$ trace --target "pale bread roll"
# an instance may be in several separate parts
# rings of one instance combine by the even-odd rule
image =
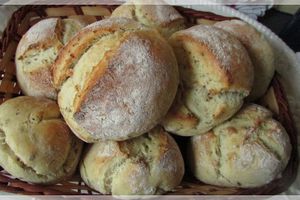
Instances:
[[[52,83],[52,72],[51,67],[60,50],[75,33],[87,25],[87,24],[82,21],[71,19],[49,18],[41,21],[34,25],[24,34],[17,47],[15,59],[17,80],[24,94],[31,96],[44,97],[55,99],[57,98],[57,93]]]
[[[228,20],[220,22],[213,25],[224,30],[228,32],[240,40],[245,47],[248,52],[253,64],[254,68],[254,84],[251,92],[247,100],[255,100],[263,95],[266,91],[274,75],[275,70],[274,55],[273,50],[266,38],[253,27],[245,22],[238,20]]]
[[[111,17],[124,17],[132,19],[142,23],[150,27],[157,29],[165,38],[169,38],[174,32],[185,29],[185,22],[184,18],[180,15],[176,9],[169,5],[166,5],[163,1],[157,0],[150,0],[142,2],[135,0],[131,0],[115,9],[112,13]]]
[[[174,50],[178,60],[181,79],[181,87],[174,103],[168,114],[162,123],[167,131],[183,136],[189,136],[202,134],[231,117],[242,107],[244,98],[250,93],[253,80],[253,66],[246,50],[239,41],[228,33],[216,27],[204,25],[198,25],[191,28],[174,33],[169,40]]]
[[[221,186],[248,188],[255,187],[259,187],[268,183],[278,177],[288,164],[291,152],[291,146],[289,137],[285,130],[280,123],[274,120],[270,111],[258,105],[252,104],[245,107],[232,118],[228,121],[216,127],[205,134],[199,136],[195,136],[191,138],[189,146],[188,160],[193,173],[196,177],[204,183]]]
[[[4,102],[0,107],[0,165],[8,172],[15,177],[27,182],[43,184],[55,183],[68,178],[72,176],[77,166],[81,152],[83,143],[74,136],[66,124],[62,119],[57,105],[54,101],[44,98],[21,96]]]
[[[76,135],[86,142],[94,142],[100,140],[123,140],[138,136],[150,130],[159,123],[170,107],[176,94],[179,80],[177,61],[172,49],[164,38],[154,30],[130,19],[124,18],[111,18],[91,24],[78,33],[65,47],[54,64],[54,83],[60,90],[58,97],[58,103],[63,116],[70,127]]]
[[[161,128],[158,127],[145,134],[136,138],[120,142],[110,141],[99,142],[91,145],[85,154],[81,163],[80,168],[81,177],[87,185],[103,194],[124,195],[146,195],[161,194],[174,188],[181,183],[184,172],[184,164],[182,156],[176,143],[172,137]]]

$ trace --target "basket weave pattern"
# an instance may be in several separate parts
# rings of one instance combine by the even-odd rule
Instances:
[[[14,58],[17,45],[23,34],[34,24],[42,19],[50,17],[73,18],[82,18],[91,23],[109,17],[112,11],[117,7],[116,5],[98,6],[85,6],[70,5],[66,6],[23,6],[12,15],[7,27],[4,31],[0,43],[0,104],[11,98],[22,95],[22,91],[18,85],[15,73],[15,69]],[[297,136],[289,110],[288,104],[282,87],[277,76],[275,76],[272,82],[271,86],[274,92],[276,98],[276,102],[279,109],[276,117],[283,125],[290,136],[293,148],[291,159],[281,178],[276,180],[265,186],[259,188],[249,189],[227,188],[207,185],[198,181],[187,172],[182,183],[169,194],[179,195],[212,194],[216,195],[227,194],[276,194],[286,190],[288,186],[292,183],[296,176],[298,163],[297,148]],[[7,192],[31,195],[53,195],[100,194],[84,184],[80,177],[78,172],[68,181],[62,182],[58,184],[49,186],[35,185],[21,181],[12,177],[0,167],[0,190]],[[209,22],[210,20],[219,21],[224,20],[228,18],[210,13],[197,11],[180,7],[175,7],[186,19],[188,26],[200,23],[204,21]]]

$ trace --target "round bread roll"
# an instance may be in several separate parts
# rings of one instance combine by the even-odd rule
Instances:
[[[68,178],[73,174],[77,166],[81,152],[83,143],[74,136],[66,124],[61,118],[58,106],[54,101],[43,98],[24,96],[5,101],[0,107],[0,133],[1,137],[0,148],[0,165],[8,172],[15,177],[27,182],[45,184],[55,183]]]
[[[247,50],[252,61],[254,68],[254,82],[252,90],[248,98],[247,99],[251,100],[255,100],[263,95],[266,91],[273,77],[275,71],[273,50],[271,46],[263,35],[256,30],[255,28],[240,20],[227,20],[229,21],[224,21],[216,23],[215,26],[224,30],[228,32],[240,40]]]
[[[258,187],[266,184],[277,178],[286,167],[290,157],[291,151],[291,146],[289,137],[285,130],[280,123],[274,120],[270,111],[258,105],[253,104],[244,107],[241,111],[230,120],[216,127],[204,135],[195,136],[191,138],[189,148],[189,156],[188,160],[190,164],[193,174],[204,183],[221,186],[248,188],[253,187]]]
[[[229,118],[240,109],[243,103],[243,99],[248,96],[252,86],[253,78],[253,68],[247,52],[241,43],[235,38],[226,32],[213,26],[202,25],[198,25],[191,28],[177,32],[171,36],[170,41],[177,57],[182,84],[177,95],[175,103],[162,123],[167,131],[183,136],[191,136],[201,134],[206,132]]]
[[[179,80],[177,61],[172,49],[164,39],[156,31],[130,19],[124,18],[111,18],[94,23],[80,31],[65,47],[61,52],[54,66],[54,83],[60,90],[58,97],[58,103],[65,120],[76,135],[86,142],[94,142],[100,140],[123,140],[141,135],[156,126],[167,112],[171,105],[176,94]]]
[[[52,72],[51,67],[58,54],[59,51],[74,34],[85,26],[86,24],[80,21],[73,19],[68,19],[50,18],[42,20],[30,28],[23,36],[18,45],[15,58],[17,79],[24,94],[31,96],[44,97],[55,99],[57,98],[57,93],[52,83]]]
[[[185,21],[183,17],[178,13],[176,9],[169,5],[165,5],[164,1],[157,0],[153,1],[153,0],[147,3],[147,1],[142,3],[138,0],[131,0],[115,9],[112,13],[111,17],[124,17],[128,18],[133,19],[146,25],[153,28],[157,29],[165,38],[169,38],[174,32],[185,29]]]
[[[80,170],[81,176],[85,183],[92,188],[104,194],[123,195],[145,195],[160,194],[171,190],[181,183],[184,173],[184,162],[180,151],[174,139],[160,127],[156,127],[149,132],[139,137],[124,141],[119,142],[113,141],[105,141],[96,143],[90,146],[86,152],[80,165]]]

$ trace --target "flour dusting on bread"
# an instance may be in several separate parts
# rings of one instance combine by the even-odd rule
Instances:
[[[227,70],[231,67],[232,63],[232,58],[234,57],[237,64],[241,64],[241,59],[243,59],[244,54],[238,52],[244,51],[244,47],[234,39],[228,34],[223,31],[223,30],[209,26],[205,26],[203,25],[200,30],[195,27],[185,30],[186,33],[191,35],[193,37],[204,43],[204,45],[207,45],[211,50],[220,62],[220,64],[225,68],[223,69]]]

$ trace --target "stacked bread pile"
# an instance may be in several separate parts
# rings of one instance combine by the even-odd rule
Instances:
[[[248,188],[262,186],[277,178],[285,168],[290,157],[291,149],[289,138],[284,128],[272,118],[271,112],[261,106],[249,103],[261,97],[266,91],[274,73],[274,68],[272,48],[260,33],[244,22],[237,20],[220,22],[213,25],[199,25],[187,28],[184,19],[173,7],[165,5],[140,5],[134,1],[120,6],[114,12],[111,18],[102,20],[84,27],[86,24],[77,20],[45,19],[34,25],[23,37],[18,46],[16,54],[17,77],[24,94],[28,95],[9,100],[0,106],[0,131],[1,135],[0,156],[0,165],[15,177],[31,183],[52,184],[71,177],[78,165],[82,179],[88,186],[104,194],[125,195],[145,195],[160,194],[172,190],[179,185],[184,175],[184,161],[197,179],[205,183],[222,186]],[[190,137],[190,141],[187,145],[188,153],[182,156],[180,150],[171,134]],[[83,146],[84,142],[91,144]]]

